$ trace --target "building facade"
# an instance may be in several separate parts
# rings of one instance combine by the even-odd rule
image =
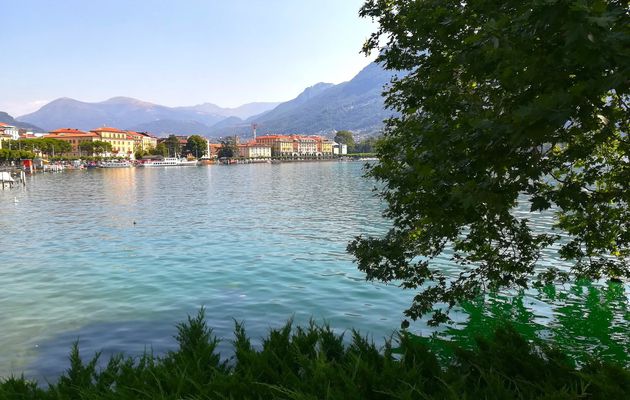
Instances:
[[[111,153],[106,153],[104,157],[121,157],[133,159],[134,156],[136,140],[126,131],[111,127],[102,127],[89,131],[99,136],[99,141],[110,143],[112,147]]]
[[[0,122],[0,133],[1,133],[6,136],[10,136],[12,141],[13,140],[18,140],[19,138],[19,130],[17,127],[4,123]]]
[[[254,142],[250,142],[246,144],[238,145],[239,157],[247,158],[252,159],[268,159],[272,157],[272,148],[270,145]]]
[[[72,128],[62,128],[48,132],[50,133],[44,137],[48,138],[60,140],[68,142],[73,147],[69,155],[76,156],[88,155],[93,157],[93,154],[87,154],[81,151],[80,145],[85,142],[91,142],[99,140],[98,135],[92,132],[86,132]]]

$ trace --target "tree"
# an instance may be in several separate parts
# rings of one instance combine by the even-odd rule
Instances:
[[[110,142],[100,141],[84,141],[79,144],[79,149],[89,154],[89,155],[96,154],[100,156],[105,153],[110,153],[113,149]]]
[[[217,158],[232,158],[238,156],[238,149],[236,143],[236,138],[229,137],[224,140],[221,140],[221,146],[217,152]]]
[[[78,147],[79,147],[80,152],[86,153],[88,156],[92,156],[94,153],[94,147],[93,142],[89,141],[82,141],[84,142],[80,142]]]
[[[168,150],[168,155],[174,157],[178,156],[181,152],[181,146],[178,138],[174,135],[169,135],[169,137],[163,142],[166,146]]]
[[[446,321],[449,309],[462,300],[474,298],[491,288],[522,288],[580,277],[630,277],[630,230],[630,152],[629,125],[630,23],[626,1],[561,1],[523,0],[459,2],[396,0],[367,0],[359,14],[377,21],[379,26],[364,45],[364,51],[380,50],[377,61],[388,69],[402,71],[386,91],[386,105],[400,114],[388,120],[383,140],[377,151],[380,162],[367,170],[381,185],[380,194],[388,205],[385,215],[393,220],[393,226],[384,237],[357,237],[348,247],[369,280],[398,281],[403,288],[420,290],[405,314],[413,319],[432,312],[431,323]],[[535,230],[528,216],[514,213],[519,203],[533,212],[554,211],[556,233]],[[573,265],[570,271],[537,265],[542,250],[556,244],[560,257]],[[446,255],[460,266],[457,277],[447,276],[433,261]]]
[[[4,162],[11,161],[19,161],[23,159],[32,159],[36,156],[32,152],[25,150],[16,150],[6,149],[2,148],[4,149],[0,149],[0,161]]]
[[[72,151],[72,145],[68,142],[63,140],[48,138],[40,138],[39,141],[38,147],[41,152],[50,156],[59,156],[65,153]]]
[[[375,137],[369,137],[356,143],[349,152],[356,153],[370,153],[374,152],[378,139]]]
[[[155,154],[160,155],[164,157],[168,156],[169,152],[169,150],[167,146],[164,142],[160,142],[162,143],[158,143],[152,154]]]
[[[346,130],[342,130],[337,132],[334,138],[334,142],[345,144],[349,147],[347,148],[349,149],[353,148],[355,145],[355,143],[352,132]]]
[[[187,143],[185,147],[186,152],[193,155],[197,158],[203,157],[206,153],[207,147],[207,139],[204,138],[198,135],[192,135],[187,139]]]

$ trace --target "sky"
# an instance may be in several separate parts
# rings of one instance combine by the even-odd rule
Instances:
[[[64,96],[87,102],[101,101],[117,96],[126,96],[168,106],[184,106],[210,102],[223,107],[233,107],[253,101],[286,101],[295,97],[305,88],[319,82],[338,83],[349,80],[373,59],[360,53],[362,44],[376,27],[370,20],[357,17],[363,0],[54,0],[0,0],[2,62],[0,66],[0,109],[15,117],[34,111],[51,100]]]

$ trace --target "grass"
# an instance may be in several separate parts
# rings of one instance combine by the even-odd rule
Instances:
[[[159,357],[148,354],[135,359],[120,355],[112,357],[105,366],[99,368],[99,354],[84,362],[76,345],[71,349],[68,369],[58,380],[44,388],[21,377],[5,378],[0,384],[0,399],[296,399],[621,399],[630,398],[630,371],[622,366],[593,359],[576,368],[574,362],[560,351],[526,340],[511,327],[499,327],[489,338],[476,338],[476,346],[464,348],[452,343],[449,358],[437,357],[431,347],[430,339],[423,339],[402,333],[379,349],[358,332],[347,332],[352,337],[345,339],[328,327],[312,323],[306,327],[293,326],[289,321],[284,327],[270,331],[260,348],[253,347],[242,324],[236,323],[233,342],[234,354],[230,359],[222,359],[217,351],[218,340],[206,324],[203,310],[178,326],[178,349]]]

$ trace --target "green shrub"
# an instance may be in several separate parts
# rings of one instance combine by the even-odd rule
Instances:
[[[312,322],[306,327],[294,327],[291,321],[281,328],[271,330],[259,349],[252,345],[242,323],[236,323],[232,357],[222,361],[217,351],[218,340],[206,325],[203,310],[177,327],[178,349],[160,357],[148,353],[136,359],[120,355],[112,357],[104,368],[98,368],[99,353],[87,362],[83,362],[76,343],[70,353],[68,370],[54,383],[43,389],[22,377],[5,379],[0,385],[0,399],[309,399],[617,399],[630,398],[630,371],[618,365],[592,360],[577,370],[571,359],[544,344],[526,340],[510,326],[499,327],[491,337],[476,339],[476,346],[465,348],[452,343],[448,358],[436,357],[431,338],[421,338],[402,332],[379,349],[373,342],[353,331],[347,341],[342,334],[335,334],[328,325],[320,326]]]

